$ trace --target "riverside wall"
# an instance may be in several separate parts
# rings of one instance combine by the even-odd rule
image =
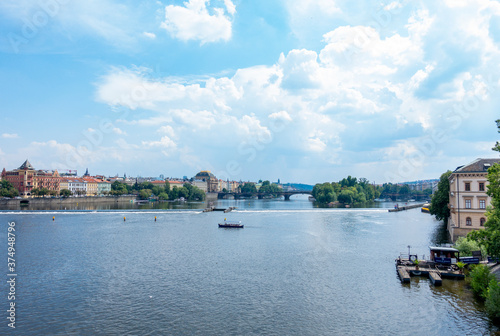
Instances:
[[[130,196],[95,196],[73,197],[60,198],[58,197],[55,198],[49,197],[14,199],[0,199],[0,208],[9,208],[19,206],[22,204],[26,204],[36,206],[50,206],[59,205],[92,204],[104,204],[125,203],[129,203],[134,201],[138,196],[132,195]]]

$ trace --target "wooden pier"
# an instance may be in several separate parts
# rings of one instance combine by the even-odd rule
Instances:
[[[421,266],[417,268],[416,266],[404,265],[397,265],[397,272],[400,279],[402,283],[410,283],[411,276],[428,276],[433,285],[438,286],[442,286],[442,278],[464,279],[465,277],[460,271],[454,270],[450,268],[442,268],[426,266]]]
[[[387,210],[390,212],[396,212],[403,211],[411,209],[420,208],[426,204],[424,203],[418,203],[420,204],[407,205],[399,207],[399,206],[396,208]]]

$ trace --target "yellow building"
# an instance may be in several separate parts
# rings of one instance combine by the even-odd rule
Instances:
[[[99,191],[99,182],[97,179],[89,177],[84,177],[83,179],[85,180],[87,185],[86,194],[88,196],[94,196],[98,195]]]
[[[486,218],[485,214],[487,206],[491,204],[491,198],[486,194],[488,182],[487,179],[488,168],[494,164],[500,162],[500,159],[476,159],[476,160],[464,166],[459,167],[449,176],[450,186],[449,204],[450,212],[450,217],[448,221],[448,231],[453,242],[459,237],[466,236],[470,231],[483,229]]]

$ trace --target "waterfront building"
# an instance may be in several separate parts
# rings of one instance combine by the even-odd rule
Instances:
[[[194,180],[201,180],[207,183],[206,191],[209,192],[217,192],[218,190],[219,183],[217,177],[209,171],[201,171],[195,175]]]
[[[99,190],[98,186],[99,182],[98,180],[89,176],[90,175],[86,176],[84,175],[83,179],[86,183],[86,195],[89,196],[94,196],[98,195],[99,191]],[[87,173],[88,175],[88,171],[87,169]]]
[[[57,171],[36,170],[27,159],[19,168],[11,171],[8,171],[4,168],[1,174],[2,179],[6,180],[12,183],[14,187],[18,190],[21,197],[30,197],[32,189],[40,189],[44,188],[54,192],[58,193],[60,189],[60,180],[61,178]]]
[[[98,195],[100,195],[107,194],[111,192],[111,183],[102,179],[98,179],[97,188],[98,186]]]
[[[62,189],[67,189],[71,191],[73,195],[77,195],[81,196],[83,195],[87,195],[87,182],[85,179],[76,177],[75,178],[69,177],[62,177],[61,179],[61,183]]]
[[[488,168],[494,164],[500,162],[500,159],[482,159],[480,158],[466,165],[458,167],[449,177],[450,187],[449,201],[450,217],[448,220],[448,231],[453,242],[459,237],[466,236],[470,231],[484,229],[484,224],[486,220],[485,212],[487,207],[491,204],[491,198],[486,194],[488,182],[487,179]]]

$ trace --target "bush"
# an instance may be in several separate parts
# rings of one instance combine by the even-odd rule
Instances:
[[[490,273],[489,267],[480,264],[475,266],[470,273],[470,284],[474,293],[480,298],[484,300],[488,297],[488,287],[491,281],[496,279],[494,275]]]
[[[478,242],[468,237],[459,237],[455,244],[455,248],[459,250],[461,256],[472,256],[472,251],[481,251],[483,257],[487,255],[486,249],[484,247],[480,246]]]
[[[500,287],[499,282],[495,279],[490,281],[485,304],[487,312],[491,319],[497,322],[500,321]]]

